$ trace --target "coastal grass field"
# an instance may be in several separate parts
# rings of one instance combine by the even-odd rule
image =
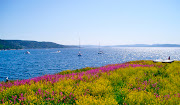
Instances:
[[[133,61],[125,63],[119,64],[112,64],[97,68],[91,68],[89,67],[81,69],[75,70],[68,70],[52,75],[45,75],[43,76],[25,80],[20,80],[4,82],[0,82],[0,103],[5,105],[14,104],[21,105],[25,104],[48,105],[52,104],[59,105],[69,104],[86,105],[114,105],[118,104],[123,105],[130,105],[134,104],[141,105],[147,104],[170,105],[175,105],[180,104],[180,61],[176,61],[172,63],[155,63],[152,61],[145,61]]]

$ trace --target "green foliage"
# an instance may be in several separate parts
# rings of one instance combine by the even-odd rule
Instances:
[[[0,49],[3,49],[3,45],[0,44]]]
[[[72,47],[76,47],[74,46],[67,46],[58,44],[51,42],[43,42],[31,41],[17,40],[0,40],[0,49],[28,49],[43,48],[63,48]]]
[[[77,73],[90,70],[95,68],[89,67],[85,67],[85,68],[73,70],[67,70],[57,73],[62,75],[66,74]]]

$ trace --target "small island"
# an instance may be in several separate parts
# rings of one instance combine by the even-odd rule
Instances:
[[[86,67],[86,68],[74,70],[68,70],[52,75],[46,75],[25,80],[20,80],[4,82],[0,82],[0,104],[54,104],[58,105],[67,104],[90,105],[100,105],[104,104],[111,105],[122,104],[120,105],[145,104],[159,104],[163,105],[167,104],[172,105],[176,105],[180,104],[180,81],[179,83],[180,77],[179,75],[180,71],[180,61],[176,61],[172,63],[155,63],[152,61],[148,61],[143,60],[139,61],[133,61],[120,64],[112,64],[101,67],[95,68]]]

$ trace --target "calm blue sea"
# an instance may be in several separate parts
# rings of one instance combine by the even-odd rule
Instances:
[[[154,48],[149,47],[145,48],[139,47],[138,48],[132,47],[114,47],[112,48],[101,48],[101,50],[105,53],[103,54],[98,54],[98,48],[82,48],[81,50],[82,56],[80,57],[77,56],[78,52],[79,49],[73,48],[51,49],[34,49],[18,50],[14,50],[0,51],[0,81],[5,81],[5,78],[8,76],[10,80],[21,79],[27,79],[47,74],[52,74],[57,73],[61,71],[69,69],[71,70],[78,69],[86,67],[98,67],[103,66],[108,64],[121,63],[129,61],[138,60],[146,60],[163,59],[167,59],[170,55],[171,59],[180,60],[180,48],[169,48],[165,47],[161,48],[158,47]],[[32,54],[25,54],[26,51],[28,51]],[[58,50],[62,51],[58,54],[57,52]]]

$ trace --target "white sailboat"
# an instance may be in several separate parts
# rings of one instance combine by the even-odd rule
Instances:
[[[80,51],[80,37],[79,40],[79,51],[78,56],[82,56],[81,52]]]
[[[78,56],[82,56],[82,55],[79,50]]]
[[[100,50],[100,42],[99,45],[99,50],[98,54],[103,54],[103,51]]]

